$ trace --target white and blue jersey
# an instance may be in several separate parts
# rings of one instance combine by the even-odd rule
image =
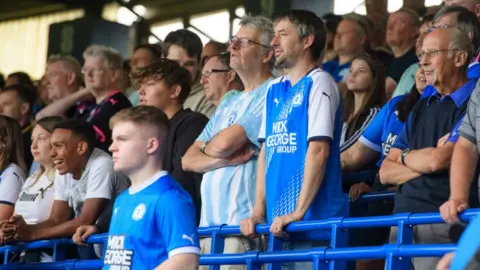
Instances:
[[[333,78],[326,72],[316,68],[308,72],[299,82],[292,86],[288,76],[279,78],[272,82],[267,93],[262,124],[260,131],[259,140],[264,143],[266,164],[266,200],[267,220],[270,224],[275,217],[286,215],[294,212],[303,182],[306,157],[310,141],[326,140],[330,142],[330,150],[322,183],[316,196],[303,220],[320,220],[332,217],[345,215],[346,200],[341,188],[341,174],[339,144],[341,134],[340,99],[340,94]],[[330,238],[330,230],[308,233],[309,238],[317,240]]]
[[[258,155],[255,155],[252,159],[245,163],[240,165],[223,167],[204,173],[201,186],[202,205],[200,226],[208,226],[225,224],[234,225],[239,225],[241,220],[250,217],[252,212],[254,203],[256,186],[256,176]],[[258,131],[260,127],[262,119],[262,110],[264,103],[267,87],[271,78],[255,89],[247,92],[233,91],[229,91],[223,98],[221,103],[217,108],[214,114],[196,141],[206,142],[210,141],[216,134],[229,127],[236,124],[242,127],[252,146],[258,152],[260,145],[258,142]]]
[[[150,180],[138,188],[125,190],[115,201],[109,232],[107,249],[104,258],[104,269],[119,269],[123,270],[138,269],[153,269],[169,258],[179,254],[200,254],[199,240],[196,228],[195,209],[188,193],[182,189],[180,185],[163,171],[153,176]]]

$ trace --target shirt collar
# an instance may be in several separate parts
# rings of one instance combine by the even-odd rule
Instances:
[[[442,97],[438,91],[436,90],[429,96],[427,101],[427,105],[430,105],[432,98],[433,97],[439,98],[440,102],[441,102],[447,98],[451,98],[455,103],[457,107],[457,108],[461,107],[464,102],[469,98],[475,88],[477,81],[477,79],[472,79],[467,82],[454,92],[452,94]]]

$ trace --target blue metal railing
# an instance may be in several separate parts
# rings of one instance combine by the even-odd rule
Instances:
[[[219,265],[230,264],[245,264],[249,270],[259,270],[263,264],[269,264],[267,269],[279,269],[279,263],[298,261],[312,261],[315,269],[346,269],[346,261],[371,258],[386,258],[386,270],[410,269],[410,263],[408,258],[417,257],[441,256],[456,249],[456,245],[452,244],[426,245],[412,245],[412,226],[417,225],[443,223],[439,213],[428,213],[416,214],[405,213],[388,216],[346,218],[332,218],[327,220],[304,222],[295,222],[286,227],[286,231],[290,233],[310,231],[324,229],[332,229],[332,235],[330,247],[321,247],[308,250],[282,251],[282,241],[270,235],[268,252],[253,251],[242,254],[222,254],[225,236],[240,235],[240,226],[217,226],[198,229],[200,237],[212,237],[211,254],[200,256],[201,265],[209,265],[212,270],[219,269]],[[6,264],[9,252],[43,248],[53,248],[56,262],[48,263],[12,263],[5,265],[0,265],[0,269],[95,269],[102,268],[103,260],[69,260],[63,261],[62,257],[55,254],[61,246],[73,244],[70,238],[38,241],[21,245],[0,247],[0,252],[4,254]],[[398,239],[396,243],[370,247],[347,247],[347,229],[379,227],[389,227],[398,225]],[[364,195],[361,201],[383,200],[392,198],[392,192],[385,192],[373,194]],[[480,213],[480,209],[469,209],[460,215],[461,220],[467,222]],[[107,234],[90,236],[87,243],[107,243]],[[256,225],[256,231],[260,234],[269,234],[269,224]]]

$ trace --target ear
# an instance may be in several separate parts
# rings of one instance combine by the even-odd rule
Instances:
[[[468,55],[466,51],[462,50],[455,53],[454,62],[456,67],[460,67],[465,65],[467,61]]]
[[[111,71],[111,81],[114,82],[119,82],[119,80],[121,76],[121,70],[119,69],[115,69]]]
[[[173,99],[177,99],[181,92],[181,86],[177,85],[175,85],[171,90],[170,94],[170,98]]]
[[[77,79],[77,77],[76,73],[72,72],[68,74],[68,80],[67,78],[68,84],[68,85],[72,85]]]
[[[305,37],[304,36],[303,41],[304,49],[308,49],[307,48],[312,46],[314,42],[314,35],[310,35]]]
[[[159,150],[160,146],[159,140],[156,138],[151,138],[147,140],[147,153],[149,154],[153,154],[157,152]]]
[[[29,113],[30,109],[30,104],[26,103],[22,103],[21,108],[21,114],[23,115],[27,115]]]
[[[475,12],[474,12],[477,18],[479,18],[480,16],[480,4],[477,4],[475,10]]]
[[[235,79],[237,75],[235,71],[234,70],[230,70],[227,74],[228,74],[228,78],[227,85],[231,84]]]
[[[264,54],[263,61],[261,62],[266,63],[267,63],[274,57],[274,53],[272,48],[270,48],[265,55]]]
[[[86,142],[82,141],[80,142],[79,142],[77,147],[77,151],[80,156],[85,154],[86,152],[87,154],[88,148],[88,144]]]
[[[414,28],[412,31],[412,38],[417,39],[419,37],[420,33],[419,28]]]

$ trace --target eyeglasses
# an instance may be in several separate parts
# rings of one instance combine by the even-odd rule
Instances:
[[[427,32],[427,33],[431,33],[433,31],[437,29],[441,29],[450,28],[450,26],[446,25],[437,25],[439,26],[434,26],[428,29]]]
[[[241,38],[234,36],[232,38],[231,36],[229,43],[232,45],[239,43],[241,47],[247,47],[250,43],[253,44],[257,45],[270,49],[271,47],[260,43],[246,38]]]
[[[225,73],[231,71],[231,69],[209,69],[211,70],[206,70],[206,71],[202,73],[202,77],[207,78],[208,78],[214,73]]]
[[[442,50],[435,50],[425,51],[421,51],[418,53],[417,54],[418,59],[421,61],[424,56],[428,59],[430,59],[432,57],[436,56],[441,52],[458,51],[463,50],[461,49],[444,49]]]
[[[101,74],[106,70],[103,68],[82,68],[81,70],[82,74],[86,75],[93,74]]]

